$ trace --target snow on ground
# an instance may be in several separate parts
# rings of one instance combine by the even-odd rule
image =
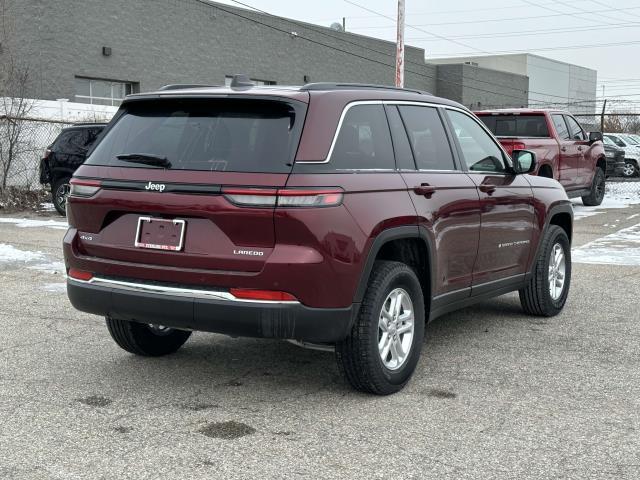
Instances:
[[[30,269],[36,270],[48,273],[65,275],[65,266],[63,262],[54,261],[52,262],[48,261],[48,262],[41,263],[27,267]]]
[[[576,198],[571,200],[573,205],[575,219],[580,219],[596,215],[607,209],[620,209],[627,208],[631,205],[640,204],[640,182],[616,182],[607,184],[605,198],[600,206],[592,207],[583,206],[581,198]]]
[[[576,263],[601,264],[622,265],[640,266],[640,224],[631,227],[622,229],[616,232],[588,243],[572,251],[572,260]]]
[[[47,291],[47,292],[58,293],[66,293],[66,283],[50,283],[42,286],[41,289]]]
[[[45,259],[45,255],[40,252],[23,251],[16,248],[11,245],[0,243],[0,263],[4,263],[31,262]]]
[[[21,218],[0,218],[0,223],[13,224],[17,227],[22,228],[43,228],[41,227],[50,228],[64,230],[68,229],[68,224],[66,221],[46,220],[40,220]]]
[[[39,210],[45,212],[54,212],[55,210],[53,203],[47,202],[43,203],[41,203],[39,207]]]

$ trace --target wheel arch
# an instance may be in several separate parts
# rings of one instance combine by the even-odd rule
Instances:
[[[396,227],[382,231],[374,240],[369,250],[356,292],[354,302],[361,303],[368,285],[373,266],[376,260],[393,260],[405,263],[414,269],[421,283],[425,302],[425,311],[429,312],[430,302],[432,297],[434,260],[433,255],[432,240],[425,229],[414,225],[410,226]]]

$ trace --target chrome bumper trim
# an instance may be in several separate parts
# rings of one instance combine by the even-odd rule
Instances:
[[[193,289],[150,284],[129,282],[125,281],[94,277],[90,280],[86,281],[68,277],[67,280],[78,284],[84,284],[135,292],[155,294],[159,295],[164,294],[180,297],[185,297],[225,301],[242,303],[275,304],[299,304],[299,301],[281,301],[259,300],[238,299],[229,292],[221,291],[198,289]]]

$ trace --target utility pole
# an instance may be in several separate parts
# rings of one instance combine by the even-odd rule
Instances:
[[[605,112],[607,100],[605,98],[604,100],[601,115],[601,132],[604,132],[604,128]],[[603,88],[604,90],[604,87]]]
[[[346,32],[346,17],[342,17],[342,28],[343,32]]]
[[[404,88],[404,40],[405,18],[405,0],[398,0],[397,27],[397,40],[396,63],[395,87]]]

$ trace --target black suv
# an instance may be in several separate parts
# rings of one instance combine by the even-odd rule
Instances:
[[[69,190],[69,180],[77,168],[85,162],[88,151],[107,124],[92,123],[90,124],[78,124],[63,129],[54,142],[48,147],[40,164],[40,184],[51,184],[52,200],[55,208],[62,215],[66,215],[66,201]]]

